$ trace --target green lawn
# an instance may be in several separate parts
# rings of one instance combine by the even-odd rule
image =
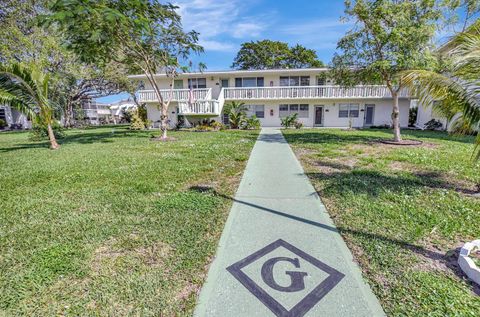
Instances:
[[[439,132],[420,132],[404,131],[404,137],[425,141],[421,147],[396,147],[377,142],[383,139],[392,139],[389,130],[370,130],[352,131],[311,129],[307,130],[286,130],[284,134],[296,153],[351,250],[388,315],[393,316],[480,316],[480,305],[479,288],[468,282],[455,266],[458,249],[462,242],[480,237],[480,199],[471,196],[476,190],[475,184],[480,182],[479,164],[474,165],[471,160],[473,138],[467,137],[451,137]]]
[[[204,133],[186,132],[170,132],[178,141],[165,143],[149,141],[150,132],[132,132],[123,127],[68,131],[59,151],[50,151],[45,143],[28,142],[28,133],[0,133],[0,316],[26,315],[31,316],[191,316],[198,291],[203,281],[232,202],[204,188],[211,185],[218,193],[230,196],[234,193],[258,132],[233,131]]]

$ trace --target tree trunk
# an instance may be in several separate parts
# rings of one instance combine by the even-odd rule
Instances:
[[[393,100],[392,119],[393,130],[394,138],[394,142],[400,142],[402,141],[400,128],[399,107],[398,93],[395,89],[390,89],[392,96]]]
[[[160,129],[162,133],[161,137],[162,139],[166,139],[167,138],[168,120],[168,109],[166,105],[162,103],[161,108],[161,120]]]
[[[65,120],[64,124],[66,128],[71,128],[73,124],[73,107],[71,102],[69,100],[67,103],[65,114]]]
[[[56,140],[51,124],[48,124],[47,126],[48,134],[50,142],[50,149],[51,149],[55,150],[59,148],[59,145]]]

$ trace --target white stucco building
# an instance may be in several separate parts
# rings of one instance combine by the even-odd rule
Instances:
[[[26,129],[31,128],[31,121],[29,121],[26,115],[22,113],[17,110],[5,105],[0,105],[0,119],[4,121],[5,121],[6,125],[7,128]]]
[[[256,114],[263,127],[279,127],[283,116],[296,112],[306,127],[361,127],[391,125],[392,99],[389,91],[386,86],[376,86],[370,85],[345,88],[335,85],[329,80],[325,80],[326,67],[312,69],[239,70],[184,73],[175,78],[174,83],[172,101],[168,110],[170,124],[174,125],[177,121],[178,115],[186,116],[191,122],[208,117],[220,121],[224,120],[222,111],[225,104],[231,101],[244,102],[248,109],[248,115]],[[128,77],[137,82],[143,89],[138,91],[139,102],[147,104],[148,118],[154,122],[158,122],[160,118],[154,91],[144,75],[133,75]],[[410,104],[409,92],[405,90],[400,93],[399,104],[402,127],[407,127]],[[164,74],[157,74],[156,79],[164,97],[169,98],[171,79]]]

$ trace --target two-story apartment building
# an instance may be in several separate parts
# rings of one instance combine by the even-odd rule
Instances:
[[[242,70],[182,73],[174,79],[172,100],[168,112],[171,125],[176,124],[178,115],[186,116],[191,123],[207,117],[223,122],[223,108],[226,103],[236,101],[245,103],[249,115],[255,114],[260,120],[262,127],[280,127],[281,118],[293,113],[298,113],[298,118],[307,127],[365,127],[391,124],[392,100],[391,95],[386,86],[365,85],[348,88],[338,86],[326,78],[327,68],[307,69]],[[139,102],[147,104],[148,118],[154,122],[159,122],[160,116],[154,91],[144,75],[133,75],[129,78],[137,82],[141,88],[138,92]],[[400,92],[401,127],[407,127],[410,102],[407,90]],[[157,74],[156,79],[164,97],[169,98],[171,79],[164,74]]]

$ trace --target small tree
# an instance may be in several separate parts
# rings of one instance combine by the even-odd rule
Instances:
[[[54,111],[51,103],[49,99],[49,78],[37,70],[21,66],[18,63],[8,67],[0,66],[0,103],[8,105],[36,119],[41,126],[46,126],[51,149],[58,149],[59,146],[56,140],[52,126],[54,122]]]
[[[231,102],[225,106],[227,107],[225,108],[229,109],[228,116],[229,114],[229,121],[232,129],[237,129],[241,127],[246,118],[246,110],[245,105],[244,103],[236,102]]]
[[[344,85],[352,85],[362,83],[382,83],[387,86],[393,99],[392,112],[392,121],[394,137],[394,141],[401,142],[400,128],[399,93],[404,87],[404,83],[399,76],[399,72],[410,69],[426,69],[435,62],[429,51],[429,45],[435,33],[437,21],[440,17],[441,12],[436,6],[435,1],[429,0],[408,1],[384,0],[358,0],[356,1],[345,1],[346,9],[345,8],[346,19],[355,21],[354,26],[338,43],[338,48],[342,51],[333,57],[333,76],[338,83]]]
[[[287,129],[295,125],[298,120],[298,113],[294,113],[292,114],[287,116],[283,118],[281,118],[281,125]]]
[[[478,80],[480,76],[480,20],[473,24],[463,32],[456,35],[449,43],[450,51],[441,53],[439,57],[448,60],[448,67],[436,71],[412,70],[403,72],[403,81],[410,87],[416,91],[422,105],[431,107],[434,111],[447,119],[452,130],[458,133],[474,133],[480,131],[480,105]],[[474,159],[480,160],[480,132],[475,139]]]
[[[170,4],[163,4],[155,0],[133,0],[127,1],[105,0],[58,0],[53,2],[49,9],[51,13],[43,17],[42,21],[47,24],[56,24],[64,34],[67,40],[67,47],[79,55],[83,61],[104,64],[113,61],[123,65],[129,73],[135,73],[142,72],[150,83],[158,101],[158,107],[161,114],[161,138],[167,139],[168,117],[168,107],[172,99],[173,81],[178,72],[187,68],[181,62],[186,62],[190,54],[204,51],[198,44],[198,35],[195,31],[184,32],[181,23],[181,18],[177,12],[178,7]],[[169,97],[163,95],[154,77],[160,71],[165,73],[171,80]]]

